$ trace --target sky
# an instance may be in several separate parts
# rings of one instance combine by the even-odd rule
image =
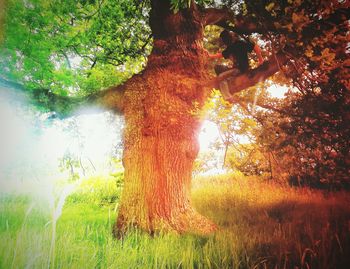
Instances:
[[[272,97],[279,98],[284,98],[284,94],[288,91],[288,87],[275,84],[271,85],[268,89],[269,94],[270,93]]]

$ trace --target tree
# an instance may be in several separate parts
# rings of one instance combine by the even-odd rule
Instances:
[[[229,148],[233,147],[239,151],[239,148],[245,148],[240,140],[242,140],[242,135],[251,142],[253,137],[254,129],[256,129],[256,123],[252,117],[247,105],[247,104],[241,102],[238,96],[233,105],[224,100],[218,91],[214,90],[211,97],[210,97],[205,105],[206,116],[211,122],[215,123],[219,131],[220,141],[221,146],[224,150],[224,155],[222,163],[222,168],[227,167],[227,160]],[[255,92],[255,88],[251,90]]]
[[[261,113],[259,116],[264,123],[265,127],[259,136],[258,143],[263,144],[275,155],[280,169],[285,175],[290,184],[297,186],[306,186],[331,190],[343,188],[349,189],[350,183],[350,165],[349,161],[350,144],[347,138],[350,134],[350,127],[348,126],[346,118],[349,112],[348,100],[345,93],[339,92],[330,82],[327,86],[327,91],[321,94],[320,90],[315,91],[307,90],[304,95],[299,92],[291,92],[283,102],[279,111],[272,111]]]
[[[324,5],[314,5],[308,1],[304,2],[313,7],[310,12],[299,2],[285,1],[281,4],[274,2],[258,1],[254,4],[242,3],[238,1],[220,1],[220,5],[212,1],[155,0],[145,1],[121,1],[119,5],[113,1],[80,1],[68,6],[62,1],[54,1],[47,7],[41,5],[45,2],[37,0],[31,2],[34,8],[41,7],[44,11],[51,10],[64,15],[63,20],[57,25],[68,25],[83,29],[83,35],[79,30],[73,37],[80,37],[74,44],[72,49],[88,62],[106,64],[110,61],[117,65],[119,55],[133,54],[117,50],[125,45],[117,42],[118,36],[113,37],[114,31],[110,24],[121,17],[131,19],[136,11],[137,16],[149,17],[148,23],[143,29],[150,29],[153,40],[153,47],[147,58],[147,64],[141,72],[133,76],[123,84],[103,91],[84,96],[73,97],[69,93],[50,89],[50,74],[41,77],[37,70],[54,70],[52,61],[36,64],[30,68],[40,76],[32,78],[22,78],[22,82],[28,79],[32,82],[32,97],[37,100],[37,104],[55,110],[67,113],[73,108],[87,101],[94,102],[123,113],[125,118],[124,145],[123,162],[125,169],[124,187],[115,228],[115,235],[123,234],[129,227],[134,226],[150,233],[165,231],[208,233],[215,230],[216,226],[193,209],[190,202],[190,183],[193,164],[198,152],[198,143],[197,138],[202,120],[196,112],[202,108],[212,88],[220,82],[208,72],[208,58],[203,46],[204,28],[208,25],[218,25],[243,34],[258,33],[272,46],[271,56],[265,64],[244,74],[240,74],[230,78],[231,82],[230,87],[231,93],[239,92],[273,75],[286,63],[288,53],[292,56],[302,52],[305,45],[285,44],[283,37],[290,38],[294,37],[296,41],[303,38],[311,28],[339,17],[343,7],[339,4],[335,4],[328,11],[318,15],[318,11],[324,11]],[[66,28],[53,29],[50,23],[40,20],[46,16],[39,16],[38,20],[33,21],[30,37],[45,34],[39,29],[47,29],[54,41],[57,33],[72,33]],[[108,10],[116,15],[110,20],[104,20]],[[22,57],[26,54],[13,52],[10,57]],[[49,59],[52,54],[45,49],[43,58]],[[133,39],[132,33],[124,42],[128,45]],[[143,31],[131,30],[130,32],[140,36]],[[69,44],[62,44],[63,52],[68,50]],[[323,36],[321,28],[317,36]],[[280,20],[279,16],[285,16],[285,20]],[[346,21],[346,15],[339,23]],[[298,30],[295,38],[294,27]],[[91,64],[91,68],[96,68],[96,64]],[[303,42],[312,42],[306,38]],[[142,48],[145,44],[141,44],[137,47]],[[132,19],[131,24],[137,23]]]

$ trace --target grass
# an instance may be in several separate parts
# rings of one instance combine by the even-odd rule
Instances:
[[[69,197],[57,222],[54,255],[49,264],[52,230],[51,213],[47,206],[40,201],[25,197],[1,197],[0,210],[0,268],[294,268],[350,268],[350,194],[341,192],[327,194],[307,189],[296,189],[260,181],[255,178],[244,178],[229,176],[194,178],[192,199],[197,210],[216,222],[221,229],[215,234],[207,237],[171,234],[152,237],[136,231],[131,232],[122,242],[113,239],[111,232],[115,217],[115,204],[105,201],[116,201],[115,192],[109,197],[101,192],[101,200],[84,192],[86,185],[80,190]],[[102,189],[110,185],[103,183]],[[91,186],[98,188],[95,181]],[[93,193],[100,193],[94,189]]]

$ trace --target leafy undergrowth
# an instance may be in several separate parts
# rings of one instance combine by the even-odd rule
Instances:
[[[105,188],[109,183],[98,184],[92,181],[94,196],[84,195],[86,184],[76,193],[69,197],[58,220],[53,244],[53,223],[50,211],[44,203],[24,197],[12,197],[8,196],[1,198],[0,211],[0,268],[350,268],[350,194],[341,192],[328,194],[307,189],[296,189],[260,181],[254,178],[244,178],[232,176],[219,176],[193,179],[193,203],[200,212],[216,222],[220,228],[216,234],[206,237],[187,235],[180,236],[172,234],[153,237],[137,232],[132,232],[122,241],[113,239],[111,232],[115,217],[115,203],[118,199],[113,195],[107,197],[99,188]],[[101,192],[100,203],[97,199]]]

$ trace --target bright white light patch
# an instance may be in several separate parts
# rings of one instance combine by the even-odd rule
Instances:
[[[120,147],[116,147],[121,143],[121,131],[124,124],[121,117],[114,117],[110,112],[90,111],[88,115],[77,116],[63,120],[55,120],[51,122],[43,114],[26,113],[19,103],[15,104],[10,103],[8,98],[0,95],[0,118],[3,129],[0,133],[0,192],[23,192],[40,191],[40,195],[50,193],[54,182],[58,179],[66,178],[71,169],[65,165],[61,166],[62,160],[66,156],[74,161],[74,172],[82,176],[90,176],[96,174],[108,174],[116,168],[111,161],[111,156],[117,156],[117,149],[121,151]],[[43,187],[47,191],[42,191]]]
[[[30,136],[29,127],[28,123],[19,117],[11,106],[6,99],[0,96],[0,120],[1,124],[0,139],[0,170],[2,170],[7,162],[16,158],[16,155],[23,152],[23,146],[28,143],[28,137]]]
[[[115,126],[111,126],[110,122],[108,120],[107,113],[97,113],[99,114],[82,115],[77,118],[77,126],[84,140],[84,145],[83,154],[91,159],[104,159],[110,155],[111,148],[116,137]]]
[[[279,98],[284,98],[285,93],[288,91],[288,87],[274,84],[272,85],[268,88],[268,90],[272,97]]]
[[[210,144],[215,142],[220,137],[218,128],[217,127],[213,122],[206,120],[205,120],[202,126],[201,133],[200,131],[199,137],[200,149],[201,151],[205,151],[209,150],[210,146]]]

